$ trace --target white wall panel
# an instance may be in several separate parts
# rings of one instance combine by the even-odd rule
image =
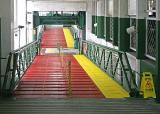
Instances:
[[[113,13],[113,0],[109,0],[108,3],[108,9],[109,13],[108,11],[109,15],[111,15],[112,17]]]
[[[136,0],[129,0],[128,3],[128,15],[136,15]]]

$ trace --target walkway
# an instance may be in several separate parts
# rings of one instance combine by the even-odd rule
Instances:
[[[68,47],[67,46],[67,45],[64,34],[63,29],[63,28],[58,27],[56,28],[46,28],[43,34],[42,42],[41,47],[42,48],[57,48],[57,44],[59,44],[64,48]]]
[[[14,94],[16,98],[124,98],[129,97],[128,92],[127,92],[118,84],[88,59],[85,56],[81,55],[74,55],[74,56],[70,53],[63,53],[59,55],[57,51],[56,53],[53,49],[57,49],[57,43],[62,44],[60,45],[64,48],[68,48],[72,50],[74,46],[74,43],[73,38],[69,29],[67,28],[46,28],[43,35],[41,47],[42,47],[42,50],[45,49],[45,54],[37,56],[24,75],[19,85],[15,91]],[[69,61],[71,64],[71,66],[68,65]],[[50,53],[46,53],[47,51]]]
[[[66,72],[64,67],[62,67],[61,57],[59,56],[51,56],[47,55],[41,56],[41,55],[36,57],[34,61],[28,69],[15,92],[16,99],[17,98],[66,98],[70,97],[75,98],[105,98],[102,94],[86,73],[72,55],[70,55],[64,56],[64,60],[63,64],[67,63],[67,61],[71,61],[71,85],[70,90],[71,88],[71,94],[69,94],[68,75],[66,75]]]

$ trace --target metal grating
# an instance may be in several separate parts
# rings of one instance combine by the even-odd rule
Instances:
[[[135,52],[136,50],[136,30],[135,32],[130,34],[130,49],[134,50]],[[134,26],[136,29],[136,18],[130,18],[130,26]]]
[[[156,20],[149,19],[148,18],[146,24],[147,24],[146,28],[147,26],[146,31],[147,29],[146,36],[146,56],[152,59],[155,59],[156,53]]]
[[[110,19],[110,40],[113,40],[114,26],[114,23],[113,18],[112,16]]]

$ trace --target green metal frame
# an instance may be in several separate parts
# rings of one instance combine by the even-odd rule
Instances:
[[[1,88],[2,83],[1,85],[2,78],[1,75],[2,75],[1,72],[1,58],[2,60],[1,53],[1,48],[2,50],[1,45],[1,17],[0,20],[0,90]]]
[[[39,35],[39,38],[37,40],[30,43],[18,49],[11,52],[10,53],[8,57],[8,60],[5,74],[3,83],[2,84],[2,90],[1,88],[2,93],[4,96],[9,95],[11,95],[14,90],[19,83],[21,79],[23,76],[23,75],[30,65],[36,56],[37,55],[40,53],[40,44],[42,35]],[[38,34],[43,34],[41,33],[42,31],[43,33],[43,26],[41,31],[40,33]]]
[[[35,41],[19,49],[12,52],[10,52],[7,64],[7,66],[4,79],[2,87],[2,93],[6,93],[8,94],[12,93],[12,92],[21,79],[23,75],[27,69],[34,59],[35,57],[39,52],[39,43],[41,42],[37,41]]]
[[[86,26],[86,12],[84,11],[80,11],[78,14],[78,24],[76,25],[78,25],[80,29],[85,30]]]
[[[74,24],[74,25],[78,24],[78,16],[39,16],[40,21],[40,25],[47,24],[72,24],[70,25]]]
[[[86,56],[92,61],[99,67],[109,74],[109,75],[121,85],[127,90],[130,92],[134,92],[132,91],[134,90],[138,91],[138,84],[136,84],[135,77],[135,75],[131,68],[130,64],[129,63],[128,58],[125,52],[120,51],[115,49],[106,47],[92,42],[86,41],[82,41],[82,46],[81,44],[82,52],[85,56]]]
[[[157,102],[159,102],[160,104],[160,50],[159,52],[160,48],[160,22],[158,19],[156,22],[156,29],[157,27],[156,32],[156,76],[155,80],[156,80],[155,86],[156,94],[156,98]]]
[[[85,18],[83,21],[83,16],[80,12],[81,15],[67,15],[63,14],[59,15],[53,15],[43,16],[39,16],[39,12],[35,11],[33,17],[33,24],[34,28],[35,28],[40,25],[48,24],[52,24],[55,25],[53,24],[60,25],[78,25],[83,26],[83,25]]]

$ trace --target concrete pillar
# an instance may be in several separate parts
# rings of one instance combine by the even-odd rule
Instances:
[[[137,8],[136,13],[136,21],[137,25],[136,27],[137,35],[136,39],[137,37],[136,42],[137,40],[136,45],[137,43],[136,48],[136,53],[137,51],[136,55],[137,59],[144,59],[145,57],[145,47],[146,31],[146,22],[145,18],[147,17],[146,9],[147,11],[147,4],[146,2],[148,1],[144,0],[136,0],[136,8],[137,6],[136,10]]]
[[[86,39],[90,37],[90,33],[92,32],[92,8],[93,4],[92,6],[92,1],[88,0],[90,1],[87,1],[86,15],[86,37],[87,35]]]
[[[101,0],[97,1],[97,38],[100,38],[104,39],[104,23],[105,9],[105,0]]]
[[[1,49],[0,47],[1,53],[1,57],[6,58],[11,50],[13,50],[14,46],[13,35],[14,37],[14,0],[2,0],[0,1],[0,5],[1,11],[0,9],[1,25]],[[4,75],[5,70],[6,66],[6,64],[7,60],[2,60],[1,63],[1,75]]]
[[[126,30],[130,25],[130,20],[128,14],[128,0],[123,0],[119,1],[118,20],[118,44],[119,50],[124,51],[128,51],[130,47],[130,38],[129,34],[127,34]],[[117,43],[116,41],[115,43]]]
[[[92,3],[92,33],[95,34],[95,29],[94,25],[96,21],[95,22],[96,18],[96,13],[95,9],[96,11],[95,6],[96,1],[93,0]]]
[[[118,43],[118,8],[119,4],[118,6],[119,1],[115,0],[113,0],[113,12],[112,17],[113,25],[112,29],[113,27],[113,32],[109,34],[112,34],[112,39],[113,45],[116,45],[117,47]]]
[[[158,0],[156,0],[156,14],[157,12],[156,16],[157,14],[156,30],[157,30],[156,33],[156,76],[155,81],[156,79],[155,87],[156,91],[156,95],[157,99],[156,97],[157,102],[159,102],[160,104],[160,69],[159,71],[160,67],[160,50],[159,52],[160,48],[160,1]]]
[[[97,0],[95,0],[95,22],[96,26],[95,27],[95,34],[97,37]]]
[[[104,26],[105,30],[104,34],[105,36],[105,40],[108,41],[110,40],[110,21],[109,8],[109,0],[105,0],[105,23],[104,21],[105,25]]]

